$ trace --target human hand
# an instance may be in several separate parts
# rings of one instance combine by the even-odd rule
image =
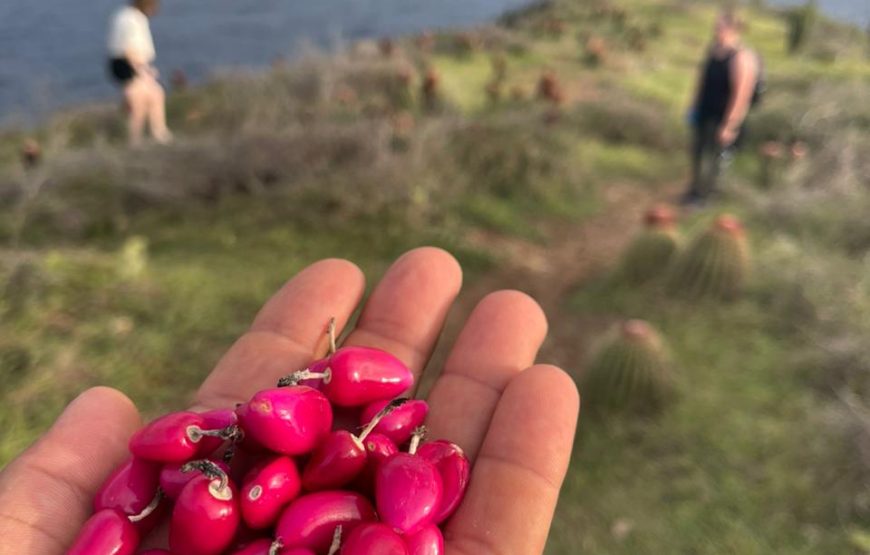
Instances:
[[[722,125],[719,129],[717,133],[717,138],[720,145],[724,147],[728,147],[732,145],[736,140],[738,135],[738,131],[735,127],[727,125]]]
[[[544,314],[533,300],[519,292],[500,291],[483,298],[468,318],[428,399],[431,409],[427,424],[432,439],[448,438],[460,445],[475,465],[465,500],[445,529],[446,555],[498,554],[503,555],[530,555],[542,553],[573,444],[579,401],[573,380],[558,368],[533,363],[548,330]],[[83,393],[69,405],[49,431],[0,473],[0,555],[62,555],[91,512],[92,497],[105,478],[127,455],[127,439],[142,423],[135,407],[122,393],[108,388],[94,388]],[[334,315],[339,329],[346,325],[364,292],[364,277],[358,268],[346,261],[331,259],[312,264],[283,286],[262,308],[251,327],[226,353],[193,398],[195,410],[230,407],[323,354],[327,347],[322,331],[325,322]],[[435,248],[420,248],[399,257],[373,291],[345,345],[364,345],[386,349],[404,361],[420,378],[461,284],[461,270],[452,256]],[[161,538],[152,536],[142,545],[159,546]]]

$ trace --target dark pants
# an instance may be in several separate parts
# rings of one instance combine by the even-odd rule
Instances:
[[[716,192],[716,183],[721,171],[723,156],[726,149],[720,144],[717,136],[720,123],[714,120],[701,120],[694,128],[693,144],[691,149],[692,177],[687,195],[696,199],[705,199]]]

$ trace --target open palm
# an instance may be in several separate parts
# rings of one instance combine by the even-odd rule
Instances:
[[[573,380],[557,367],[533,364],[548,327],[540,307],[525,294],[502,290],[484,297],[467,320],[428,399],[431,409],[427,425],[432,439],[447,438],[461,445],[475,465],[465,500],[445,530],[447,555],[530,555],[542,553],[573,443],[579,401]],[[81,394],[43,437],[0,473],[0,555],[61,555],[90,514],[92,497],[109,472],[127,456],[127,439],[142,424],[136,408],[124,395],[109,388],[94,388]],[[281,376],[303,367],[327,349],[322,326],[332,316],[341,330],[363,297],[365,279],[358,268],[347,261],[331,259],[312,264],[283,286],[261,310],[250,329],[230,349],[194,395],[195,409],[228,408],[275,382]],[[419,379],[461,285],[461,268],[449,254],[435,248],[421,248],[405,254],[389,269],[369,298],[355,328],[343,344],[384,348],[404,361]]]

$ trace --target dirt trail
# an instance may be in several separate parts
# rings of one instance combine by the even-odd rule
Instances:
[[[469,238],[472,244],[494,254],[501,262],[499,267],[464,289],[448,321],[444,337],[432,360],[431,368],[442,368],[446,354],[445,346],[452,345],[461,324],[482,297],[496,289],[517,289],[532,295],[544,308],[550,322],[550,334],[539,358],[543,362],[556,364],[576,374],[588,348],[588,342],[607,328],[609,322],[599,317],[590,317],[570,311],[566,305],[571,294],[587,280],[612,268],[619,255],[640,225],[642,213],[661,195],[661,191],[648,190],[634,185],[612,185],[604,191],[603,206],[597,215],[580,223],[548,223],[542,228],[543,240],[535,241],[489,232],[478,232]]]

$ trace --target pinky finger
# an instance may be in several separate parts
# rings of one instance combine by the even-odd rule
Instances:
[[[539,365],[519,374],[512,379],[500,400],[475,465],[466,498],[446,529],[447,555],[497,554],[502,555],[536,555],[543,552],[562,482],[566,474],[574,439],[579,408],[579,397],[573,381],[565,372],[553,366]]]

